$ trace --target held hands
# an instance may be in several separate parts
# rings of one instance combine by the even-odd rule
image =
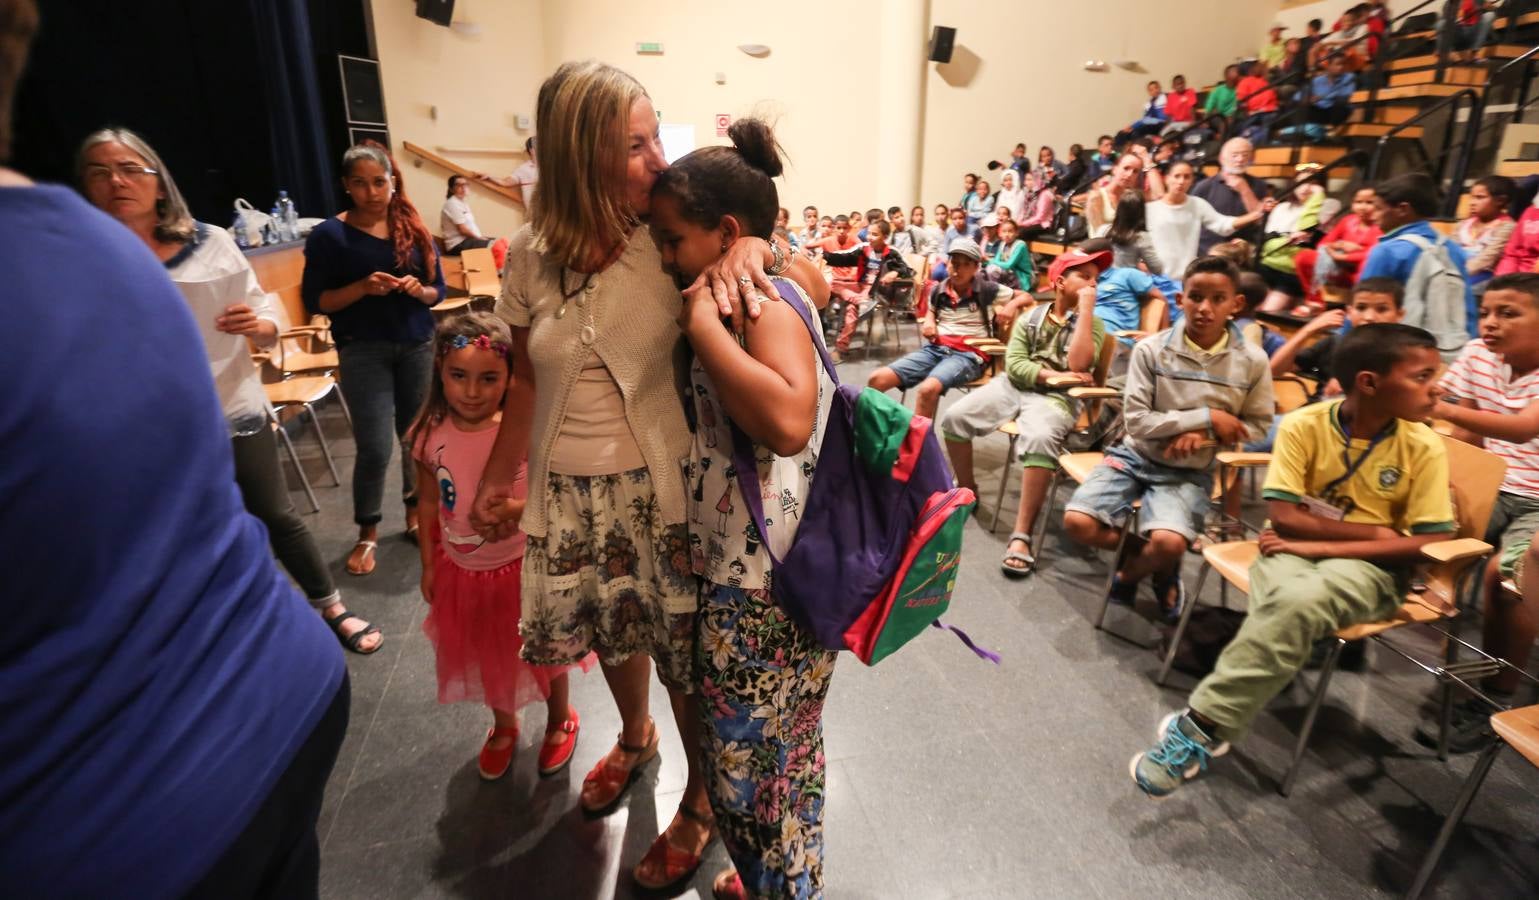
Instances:
[[[258,333],[260,321],[248,306],[243,304],[236,304],[227,307],[222,315],[215,319],[215,326],[217,330],[227,334],[249,336]]]
[[[745,318],[758,318],[761,302],[778,299],[778,293],[764,269],[770,252],[767,242],[760,238],[742,237],[733,242],[721,257],[702,271],[690,289],[706,285],[717,304],[720,318],[731,317],[733,330],[742,334]]]
[[[470,514],[470,522],[479,535],[489,541],[504,540],[513,536],[518,530],[527,501],[513,498],[511,485],[495,485],[483,483],[478,489]]]
[[[1247,429],[1243,422],[1232,414],[1220,409],[1210,409],[1211,429],[1216,440],[1223,445],[1232,445],[1242,443],[1247,435]]]

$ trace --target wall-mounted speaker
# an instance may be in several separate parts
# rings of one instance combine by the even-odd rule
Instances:
[[[447,27],[451,25],[455,2],[451,0],[416,0],[416,15],[440,25]]]
[[[352,125],[369,125],[383,127],[387,124],[383,99],[379,63],[374,60],[338,54],[342,92],[347,121]]]
[[[952,56],[956,32],[955,28],[943,26],[933,26],[929,47],[929,60],[941,63],[950,63]]]

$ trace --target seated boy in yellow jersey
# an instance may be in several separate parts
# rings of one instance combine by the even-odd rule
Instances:
[[[1271,521],[1258,540],[1262,554],[1250,568],[1249,612],[1239,632],[1189,699],[1189,710],[1169,714],[1159,725],[1156,747],[1133,758],[1130,769],[1137,786],[1154,797],[1166,796],[1229,749],[1229,742],[1243,735],[1262,708],[1296,676],[1316,641],[1342,627],[1389,617],[1404,600],[1407,570],[1425,544],[1447,538],[1456,528],[1449,492],[1448,461],[1441,440],[1424,422],[1434,412],[1441,392],[1436,378],[1441,362],[1433,336],[1417,327],[1386,323],[1355,328],[1343,338],[1333,358],[1333,373],[1345,390],[1346,398],[1299,408],[1282,419],[1263,493]]]

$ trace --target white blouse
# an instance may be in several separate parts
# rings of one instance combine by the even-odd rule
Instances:
[[[258,418],[264,421],[270,409],[245,337],[217,331],[213,322],[228,306],[244,304],[259,318],[282,328],[268,294],[261,287],[250,264],[226,230],[198,222],[194,239],[181,253],[167,261],[168,272],[186,298],[202,333],[221,405],[233,433],[249,433]]]

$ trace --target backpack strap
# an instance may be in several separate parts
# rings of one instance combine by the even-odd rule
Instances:
[[[733,422],[728,419],[733,442],[733,460],[739,491],[747,507],[763,548],[774,566],[778,567],[780,563],[767,539],[768,533],[758,479],[758,464],[753,441]],[[775,284],[781,299],[798,313],[821,360],[823,368],[837,387],[840,383],[834,362],[823,343],[817,326],[814,322],[807,304],[803,301],[796,288],[783,280],[776,280]]]

